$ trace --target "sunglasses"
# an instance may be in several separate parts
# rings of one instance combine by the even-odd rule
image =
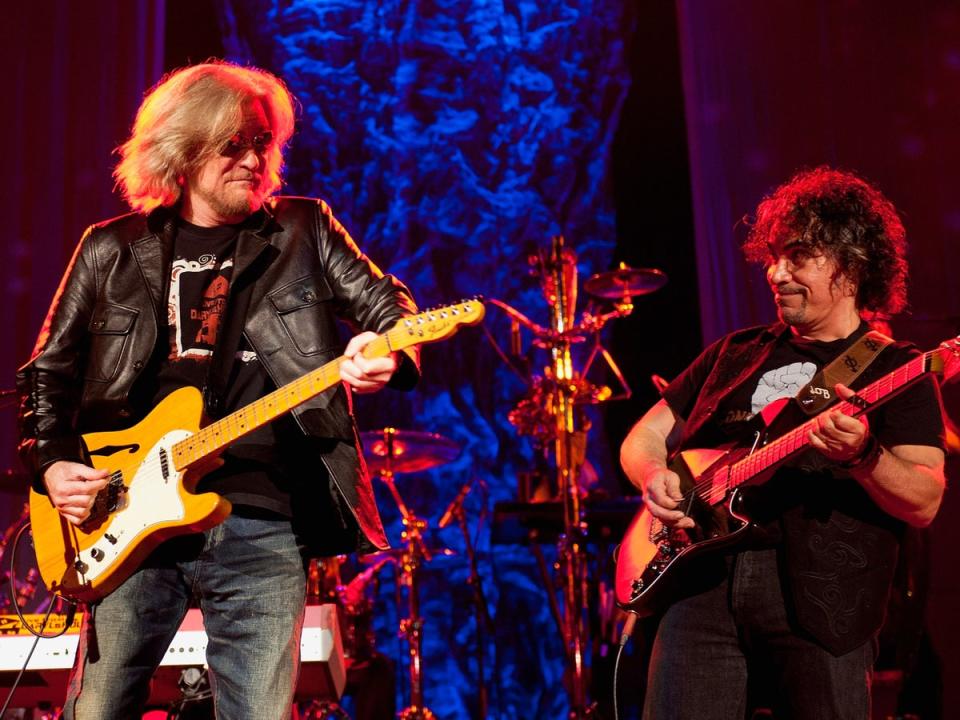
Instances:
[[[253,136],[252,138],[248,138],[244,135],[240,133],[236,133],[227,140],[220,151],[221,155],[227,157],[236,157],[243,153],[248,149],[252,147],[257,154],[263,154],[270,146],[273,141],[273,136],[271,132],[267,131]]]

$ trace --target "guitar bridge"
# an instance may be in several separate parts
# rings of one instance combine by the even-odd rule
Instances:
[[[108,512],[114,512],[121,508],[127,489],[123,481],[123,476],[121,471],[117,471],[111,477],[110,483],[107,488],[107,506]]]

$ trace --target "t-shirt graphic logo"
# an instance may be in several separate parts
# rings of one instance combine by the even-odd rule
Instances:
[[[761,377],[751,399],[751,409],[754,414],[759,412],[770,403],[776,400],[787,397],[795,397],[800,390],[813,378],[817,371],[817,366],[810,362],[796,362],[768,371]]]
[[[171,264],[171,277],[168,301],[168,321],[170,329],[170,347],[169,360],[176,361],[185,359],[209,360],[215,347],[226,304],[233,261],[229,258],[218,264],[216,256],[208,252],[195,260],[179,258]]]
[[[191,320],[199,320],[200,326],[195,338],[195,342],[198,346],[205,345],[211,347],[215,346],[222,316],[225,307],[229,283],[223,275],[217,275],[204,292],[201,309],[190,309]]]

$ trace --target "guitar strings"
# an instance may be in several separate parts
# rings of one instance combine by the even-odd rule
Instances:
[[[770,444],[726,467],[727,472],[721,483],[717,483],[719,472],[697,480],[692,488],[683,494],[682,501],[687,503],[688,511],[695,499],[699,498],[711,506],[723,500],[731,490],[759,472],[772,466],[809,445],[807,434],[816,426],[816,417],[787,432]],[[903,390],[907,382],[919,379],[925,372],[926,360],[939,351],[934,350],[920,355],[856,393],[869,406],[865,409],[846,401],[841,401],[830,412],[839,411],[850,417],[859,417],[875,404],[879,398],[888,395],[895,389]],[[779,452],[785,445],[790,447],[779,457],[769,460],[768,456]]]
[[[256,409],[263,408],[274,419],[278,414],[273,408],[281,403],[275,402],[288,393],[302,395],[303,390],[312,391],[308,386],[317,382],[328,383],[327,378],[321,377],[338,368],[343,357],[339,357],[302,377],[250,404],[237,413],[244,413],[249,410],[253,413],[256,422]],[[192,462],[205,456],[209,452],[201,452],[202,448],[208,447],[211,441],[220,435],[220,429],[209,431],[214,426],[226,429],[236,428],[241,418],[236,418],[237,412],[213,424],[201,429],[187,437],[170,445],[170,461],[173,472],[183,472],[186,468],[177,467],[174,456],[183,454],[196,455]],[[128,491],[138,472],[145,471],[152,473],[158,471],[162,463],[158,455],[153,453],[141,463],[121,465],[111,472],[119,472],[125,480],[124,485]],[[405,328],[393,328],[372,342],[385,345],[387,352],[405,332]],[[180,443],[188,443],[194,442],[194,447],[188,448]],[[258,423],[245,431],[249,432],[264,423]],[[324,389],[331,387],[336,383],[330,382]],[[279,414],[286,412],[292,408],[287,408]],[[374,348],[378,353],[381,348]],[[201,451],[195,446],[202,446]]]

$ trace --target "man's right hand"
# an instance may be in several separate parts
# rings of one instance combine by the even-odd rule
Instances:
[[[89,516],[96,496],[107,484],[110,471],[105,469],[98,470],[86,465],[69,461],[58,461],[49,466],[44,472],[43,480],[52,504],[69,523],[79,527]]]
[[[651,514],[668,526],[682,528],[692,528],[695,524],[694,520],[680,510],[676,509],[684,499],[680,486],[680,479],[678,475],[666,467],[662,467],[649,472],[644,479],[644,499],[645,505]]]

